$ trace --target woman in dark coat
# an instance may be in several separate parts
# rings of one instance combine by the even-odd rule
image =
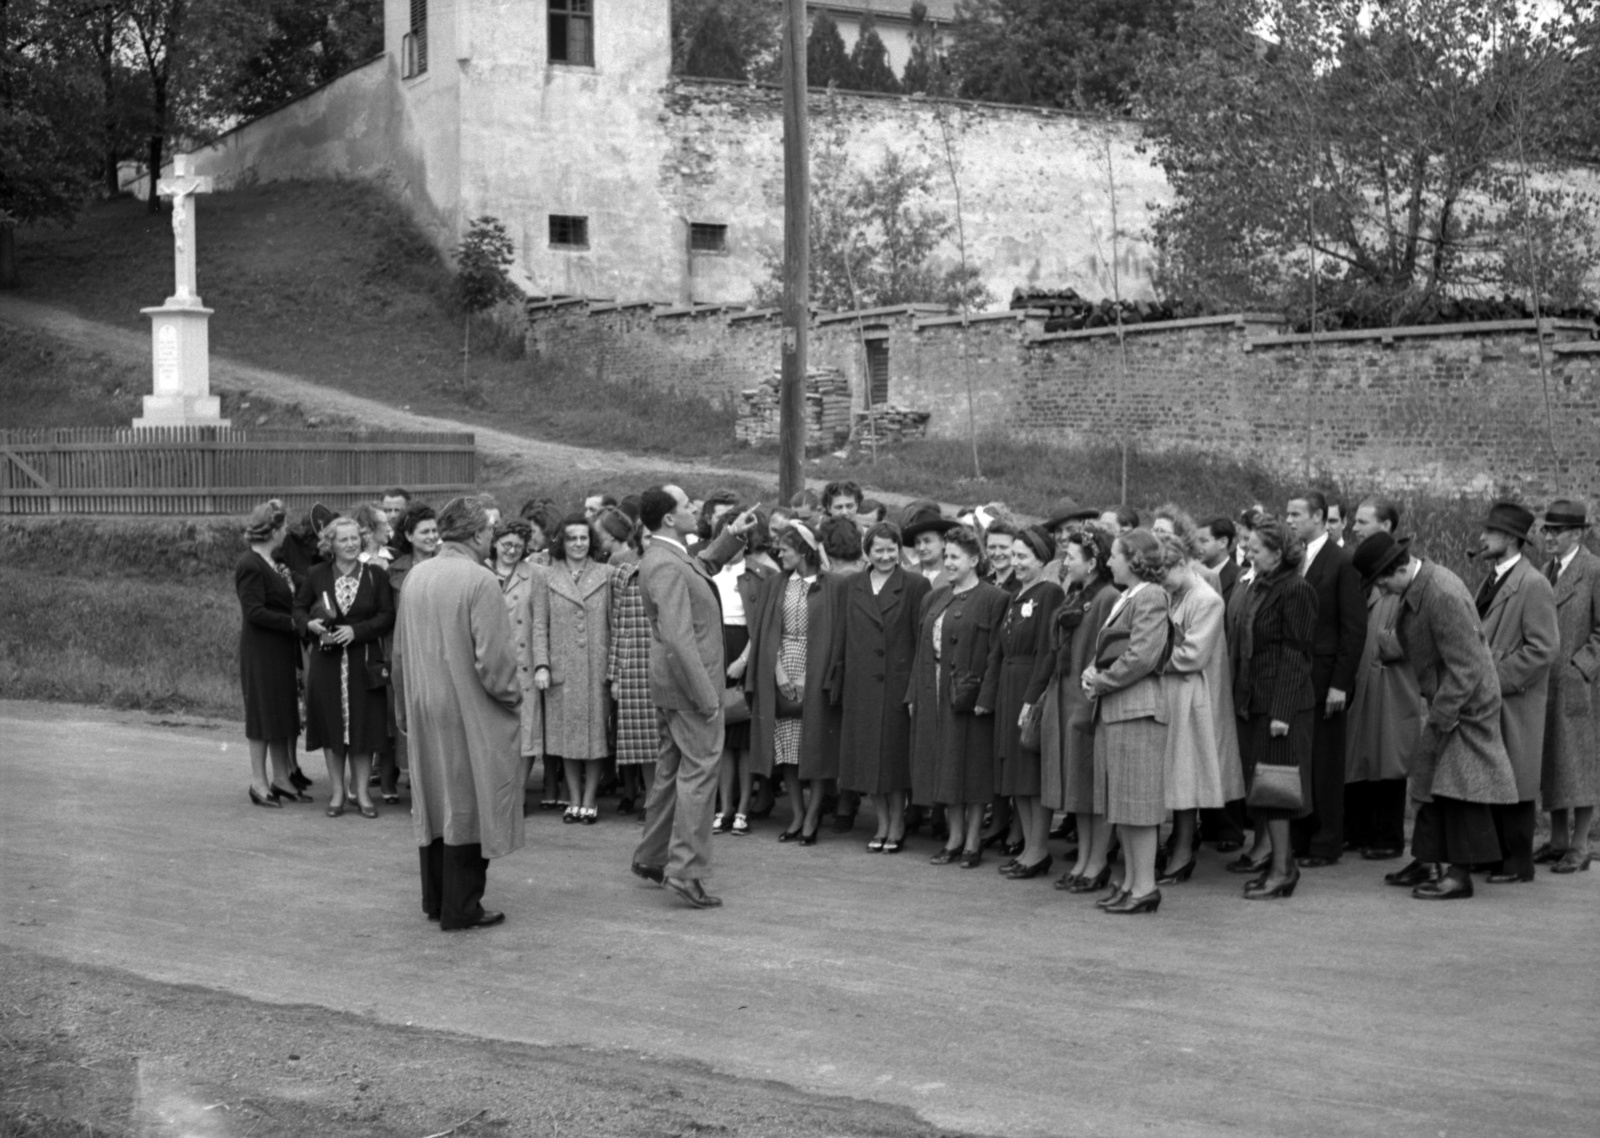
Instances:
[[[1282,522],[1267,518],[1252,532],[1249,553],[1257,578],[1250,590],[1239,639],[1233,650],[1237,663],[1234,680],[1236,710],[1241,719],[1239,743],[1247,788],[1253,785],[1256,767],[1261,763],[1299,768],[1302,805],[1299,811],[1248,807],[1255,824],[1254,848],[1229,866],[1236,871],[1261,873],[1245,886],[1245,898],[1263,900],[1291,897],[1300,875],[1291,853],[1290,821],[1313,812],[1311,754],[1315,701],[1311,677],[1312,651],[1318,608],[1316,592],[1299,574],[1305,548]]]
[[[1095,705],[1082,688],[1082,674],[1093,662],[1096,639],[1120,593],[1113,585],[1109,565],[1111,542],[1103,531],[1095,529],[1074,533],[1068,538],[1061,564],[1068,591],[1052,622],[1051,673],[1047,682],[1041,729],[1042,792],[1045,805],[1075,815],[1079,846],[1076,862],[1055,885],[1068,892],[1083,893],[1103,890],[1109,881],[1108,856],[1113,831],[1096,809],[1094,794],[1094,751]]]
[[[846,579],[833,656],[839,679],[836,694],[841,704],[839,779],[841,790],[870,795],[877,819],[877,830],[867,849],[896,854],[903,846],[905,831],[904,809],[911,782],[911,719],[905,702],[917,645],[918,615],[931,587],[925,577],[908,573],[900,566],[901,533],[892,523],[879,523],[866,531],[864,543],[870,569]]]
[[[1011,578],[1018,584],[1000,628],[998,640],[999,673],[995,715],[996,795],[1013,800],[1026,846],[1003,872],[1017,880],[1047,874],[1052,863],[1048,846],[1051,812],[1042,802],[1041,753],[1022,745],[1022,729],[1043,697],[1051,670],[1050,637],[1054,616],[1064,598],[1063,590],[1041,573],[1052,555],[1052,544],[1042,532],[1028,527],[1014,536],[1010,553]]]
[[[949,834],[946,845],[931,861],[945,865],[959,858],[964,869],[981,865],[982,810],[994,793],[994,729],[991,719],[998,685],[997,636],[1010,599],[1002,589],[981,579],[984,557],[980,538],[966,526],[948,532],[944,555],[945,583],[933,591],[923,603],[911,688],[907,697],[912,710],[913,802],[946,804]]]
[[[293,615],[294,595],[289,570],[273,559],[287,536],[288,524],[282,504],[274,500],[257,507],[246,520],[245,537],[250,547],[235,566],[235,585],[243,618],[239,646],[241,680],[252,775],[249,799],[257,806],[279,808],[279,799],[310,800],[295,790],[281,788],[289,782],[289,748],[300,732],[296,671],[300,661],[299,638]],[[270,777],[265,763],[270,752],[273,770]]]
[[[307,750],[323,749],[332,788],[328,816],[342,816],[348,794],[353,788],[363,817],[378,817],[369,795],[369,778],[373,756],[384,748],[388,736],[387,681],[382,639],[396,623],[393,595],[386,571],[360,562],[361,542],[360,528],[353,518],[339,517],[324,529],[321,542],[329,559],[311,568],[295,599],[295,624],[318,641],[310,656],[307,675]],[[347,760],[351,771],[348,783],[345,776]]]
[[[820,549],[810,528],[797,520],[784,531],[778,542],[782,572],[765,583],[761,592],[758,615],[750,624],[749,666],[745,675],[745,689],[752,703],[751,736],[754,769],[775,768],[782,774],[794,817],[778,840],[810,845],[816,843],[826,779],[837,778],[840,716],[832,698],[831,657],[841,581],[822,574]],[[800,715],[778,715],[779,694],[789,703],[799,703]],[[801,783],[809,784],[809,799],[802,796]]]

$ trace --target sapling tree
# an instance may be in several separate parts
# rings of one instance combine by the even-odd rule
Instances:
[[[457,297],[463,313],[462,382],[464,391],[469,384],[471,322],[474,317],[490,310],[498,304],[515,296],[516,290],[506,271],[514,262],[514,246],[502,222],[493,216],[485,215],[473,220],[455,252],[457,267]]]

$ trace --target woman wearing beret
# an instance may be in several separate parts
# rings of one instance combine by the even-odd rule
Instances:
[[[1043,570],[1053,551],[1051,543],[1041,530],[1026,527],[1011,539],[1010,570],[1017,587],[1003,618],[998,637],[998,680],[995,715],[996,795],[1014,800],[1025,846],[1018,856],[1002,867],[1002,873],[1019,880],[1048,874],[1052,861],[1048,846],[1051,810],[1041,803],[1041,751],[1023,745],[1022,731],[1041,702],[1051,669],[1050,637],[1053,619],[1065,595],[1059,585],[1044,578]]]
[[[921,605],[931,588],[927,580],[900,567],[901,533],[893,524],[879,523],[867,529],[864,539],[869,569],[846,580],[834,653],[842,718],[840,736],[839,781],[841,789],[870,796],[877,819],[877,829],[867,848],[871,852],[898,853],[903,847],[905,828],[904,810],[911,781],[911,720],[905,701],[915,657]]]
[[[280,797],[301,802],[310,798],[290,787],[289,749],[300,733],[297,678],[300,656],[298,631],[294,619],[294,591],[289,570],[274,559],[289,530],[283,505],[275,500],[257,506],[245,523],[245,539],[250,547],[235,566],[235,585],[242,615],[239,654],[246,734],[252,770],[249,800],[260,807],[280,808]],[[266,768],[269,753],[273,772]]]
[[[1235,707],[1240,720],[1241,759],[1247,787],[1251,785],[1259,764],[1298,768],[1301,804],[1298,808],[1248,806],[1256,834],[1252,849],[1229,866],[1230,870],[1259,874],[1244,887],[1246,899],[1269,900],[1291,897],[1301,876],[1290,849],[1290,820],[1308,816],[1313,810],[1311,754],[1315,701],[1310,669],[1318,606],[1316,591],[1299,573],[1305,548],[1282,521],[1264,517],[1251,535],[1249,554],[1257,576],[1242,617],[1234,681]]]
[[[949,530],[944,547],[945,585],[934,590],[923,603],[912,683],[907,697],[912,709],[913,801],[946,805],[949,832],[945,847],[931,859],[937,865],[959,860],[964,869],[981,865],[982,810],[994,793],[994,728],[990,719],[998,686],[997,636],[1010,599],[1002,590],[982,579],[983,549],[979,536],[967,527]]]
[[[1099,528],[1075,531],[1065,539],[1061,564],[1068,591],[1051,624],[1051,674],[1047,685],[1041,727],[1042,789],[1045,805],[1074,815],[1079,847],[1074,865],[1055,885],[1074,894],[1102,891],[1109,881],[1108,855],[1112,832],[1095,805],[1094,782],[1095,705],[1082,688],[1081,675],[1092,664],[1098,635],[1120,594],[1113,584],[1110,567],[1111,541]]]
[[[1160,583],[1163,571],[1159,542],[1148,530],[1137,528],[1122,535],[1113,543],[1110,564],[1114,581],[1124,589],[1097,638],[1094,662],[1082,673],[1083,692],[1096,701],[1095,764],[1096,811],[1117,828],[1125,854],[1125,878],[1098,903],[1105,912],[1121,914],[1156,913],[1162,898],[1154,876],[1159,828],[1166,814],[1164,777],[1168,713],[1159,678],[1169,646],[1168,598]]]
[[[395,624],[394,598],[386,571],[358,560],[363,546],[359,526],[353,517],[337,517],[323,529],[319,546],[328,559],[313,566],[295,597],[295,621],[302,633],[318,638],[307,667],[307,750],[323,749],[332,788],[328,816],[343,815],[348,794],[353,790],[362,817],[377,818],[368,790],[373,756],[385,750],[389,739],[388,672],[382,641]]]

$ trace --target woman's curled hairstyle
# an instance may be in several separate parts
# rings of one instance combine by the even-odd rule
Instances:
[[[415,552],[409,537],[424,521],[437,520],[437,514],[433,508],[424,504],[418,504],[410,507],[401,517],[395,539],[395,545],[401,555],[409,555]]]
[[[1282,520],[1268,517],[1262,519],[1254,531],[1257,538],[1265,548],[1279,554],[1282,559],[1280,569],[1298,569],[1304,559],[1305,545]]]
[[[977,561],[977,572],[981,576],[988,572],[989,566],[984,541],[973,528],[966,526],[958,526],[945,533],[945,542],[947,547],[955,545]]]
[[[1115,544],[1122,547],[1130,569],[1143,582],[1159,582],[1164,575],[1164,559],[1160,541],[1149,529],[1137,528],[1117,537]]]

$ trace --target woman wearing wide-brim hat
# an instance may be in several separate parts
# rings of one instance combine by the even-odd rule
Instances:
[[[958,521],[944,516],[938,504],[929,500],[917,500],[907,505],[903,514],[902,535],[903,544],[914,552],[915,560],[913,571],[918,572],[935,588],[945,583],[943,564],[944,535],[959,525]]]
[[[1546,551],[1551,555],[1545,571],[1555,590],[1560,650],[1550,676],[1540,792],[1544,806],[1551,813],[1551,841],[1535,854],[1535,862],[1552,863],[1552,871],[1565,874],[1590,868],[1589,834],[1600,793],[1600,558],[1582,545],[1590,526],[1585,503],[1562,499],[1551,502],[1541,519]]]

